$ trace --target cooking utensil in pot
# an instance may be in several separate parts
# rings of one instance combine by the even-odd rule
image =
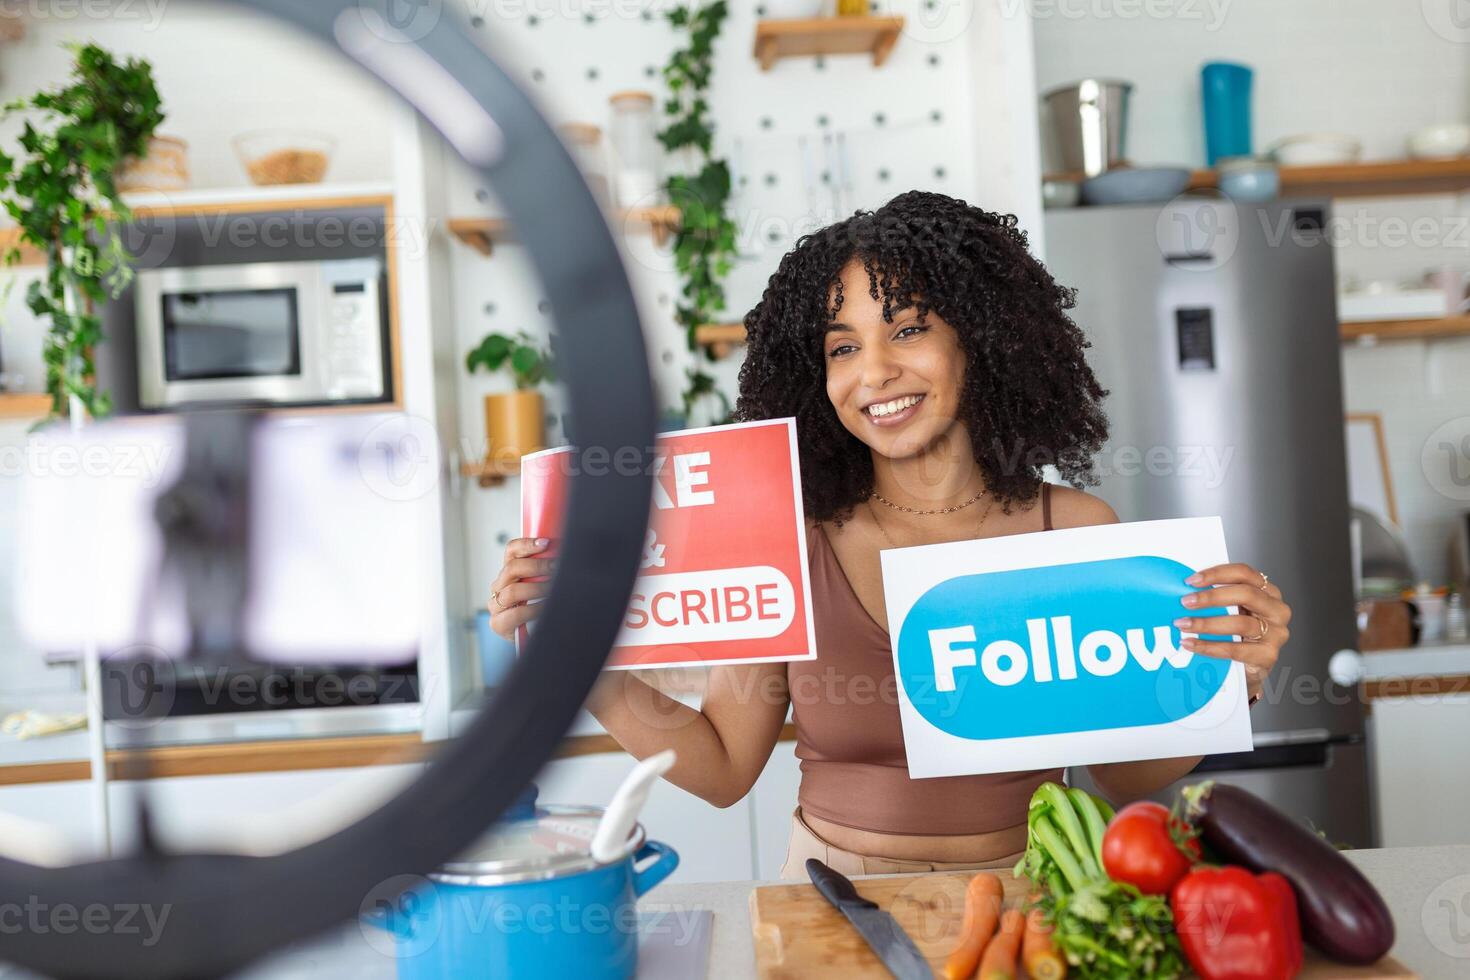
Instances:
[[[616,792],[594,834],[590,851],[595,859],[605,862],[616,861],[630,834],[655,782],[669,770],[676,760],[676,753],[671,749],[652,755],[634,766]]]

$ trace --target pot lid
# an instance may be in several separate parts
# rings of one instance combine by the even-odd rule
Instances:
[[[590,855],[591,843],[604,812],[600,807],[544,805],[523,812],[522,819],[509,819],[497,824],[457,858],[429,877],[435,881],[463,885],[490,885],[561,877],[607,866]],[[643,843],[644,830],[636,824],[616,862],[633,853]]]

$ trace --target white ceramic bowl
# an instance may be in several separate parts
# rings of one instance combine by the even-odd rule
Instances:
[[[1470,153],[1470,125],[1462,123],[1448,123],[1430,126],[1415,132],[1406,141],[1407,152],[1412,159],[1438,159],[1458,157]]]
[[[1277,165],[1272,160],[1256,157],[1230,157],[1219,161],[1216,167],[1220,191],[1233,200],[1245,202],[1259,202],[1271,200],[1278,196],[1280,186]]]
[[[1287,137],[1272,144],[1268,154],[1283,166],[1303,166],[1339,164],[1356,162],[1361,157],[1362,147],[1360,141],[1344,134],[1314,133]]]
[[[1043,207],[1048,209],[1077,207],[1080,200],[1080,182],[1071,180],[1044,180],[1042,186],[1042,195]]]
[[[1082,181],[1080,190],[1082,202],[1089,205],[1119,205],[1166,202],[1184,192],[1191,180],[1191,170],[1179,167],[1128,167],[1113,169]]]

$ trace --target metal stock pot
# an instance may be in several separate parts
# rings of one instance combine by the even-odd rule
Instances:
[[[642,824],[635,825],[618,857],[609,862],[598,862],[589,851],[603,808],[547,805],[529,808],[501,823],[455,860],[364,920],[394,935],[399,980],[472,980],[476,978],[535,977],[631,978],[636,974],[638,938],[636,901],[678,867],[678,854],[666,844],[647,840]]]

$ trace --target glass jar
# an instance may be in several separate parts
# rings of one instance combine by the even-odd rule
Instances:
[[[611,206],[607,167],[602,140],[602,128],[592,124],[574,122],[562,124],[558,130],[595,198],[602,207],[607,208]]]
[[[1446,608],[1446,640],[1453,643],[1463,643],[1470,639],[1470,621],[1467,621],[1467,613],[1464,594],[1457,590],[1449,595]]]
[[[610,140],[613,160],[613,186],[616,206],[620,208],[649,207],[664,203],[661,169],[661,147],[657,140],[654,115],[654,95],[645,91],[622,91],[610,96],[612,112]]]

